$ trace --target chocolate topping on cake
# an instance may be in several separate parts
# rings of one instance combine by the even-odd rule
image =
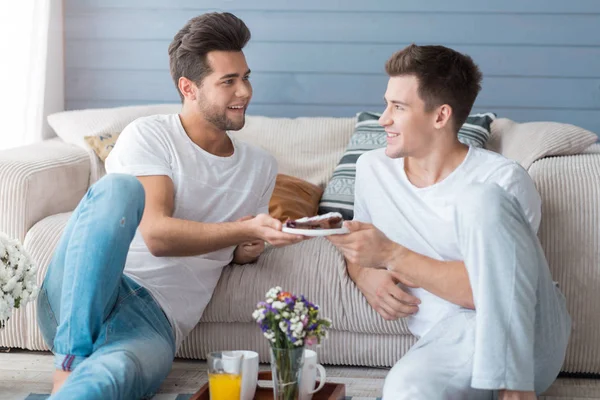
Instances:
[[[343,218],[341,214],[333,212],[335,213],[330,213],[313,217],[307,217],[295,220],[290,220],[286,221],[285,226],[289,228],[298,229],[337,229],[342,227],[343,223]]]

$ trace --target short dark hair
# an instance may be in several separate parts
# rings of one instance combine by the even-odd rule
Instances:
[[[449,104],[453,111],[453,120],[456,133],[467,119],[477,96],[481,89],[482,74],[480,70],[470,57],[447,47],[430,45],[422,46],[412,44],[392,55],[385,65],[386,72],[390,76],[414,75],[419,83],[419,95],[424,102],[426,111],[430,111],[443,104]]]
[[[170,72],[177,88],[180,77],[186,77],[198,85],[202,83],[203,78],[212,71],[206,59],[207,54],[212,51],[241,51],[251,38],[251,34],[245,23],[233,14],[225,12],[221,13],[214,12],[204,14],[191,19],[185,25],[174,37],[168,49],[170,68]],[[183,102],[183,94],[179,94]]]

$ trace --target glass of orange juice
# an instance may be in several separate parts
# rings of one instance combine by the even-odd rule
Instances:
[[[210,400],[240,400],[242,376],[242,367],[243,353],[223,351],[224,352],[213,352],[208,354],[208,375]]]

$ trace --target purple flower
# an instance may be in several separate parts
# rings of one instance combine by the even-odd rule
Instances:
[[[272,305],[267,305],[266,309],[267,311],[272,313],[274,314],[278,314],[278,310],[271,306]]]

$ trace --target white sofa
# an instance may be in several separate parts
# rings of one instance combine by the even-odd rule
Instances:
[[[321,306],[323,315],[334,320],[330,336],[319,349],[321,362],[329,364],[390,367],[416,342],[403,321],[387,322],[371,309],[362,295],[347,275],[342,256],[326,240],[314,239],[293,246],[275,249],[269,248],[255,265],[229,266],[225,269],[212,300],[198,325],[184,343],[178,355],[187,358],[204,358],[208,351],[225,348],[246,348],[259,350],[262,362],[268,360],[267,343],[250,317],[255,305],[270,287],[279,285],[295,293],[302,293]],[[552,123],[518,124],[499,118],[492,125],[492,135],[487,147],[518,160],[530,172],[543,199],[543,215],[539,236],[546,253],[554,279],[559,281],[573,319],[573,330],[563,372],[600,374],[600,207],[600,144],[591,145],[589,132],[578,136],[579,128]],[[0,152],[0,231],[21,240],[40,266],[38,280],[42,281],[54,248],[71,213],[90,185],[105,173],[101,162],[85,144],[82,136],[121,131],[127,123],[140,116],[178,111],[178,104],[61,113],[50,118],[51,124],[60,137],[33,145]],[[296,176],[318,185],[326,185],[353,132],[355,118],[310,118],[288,119],[249,116],[246,127],[234,135],[264,147],[278,158],[280,173]],[[37,327],[35,306],[31,304],[15,313],[4,330],[0,330],[0,346],[39,350],[47,350]]]

